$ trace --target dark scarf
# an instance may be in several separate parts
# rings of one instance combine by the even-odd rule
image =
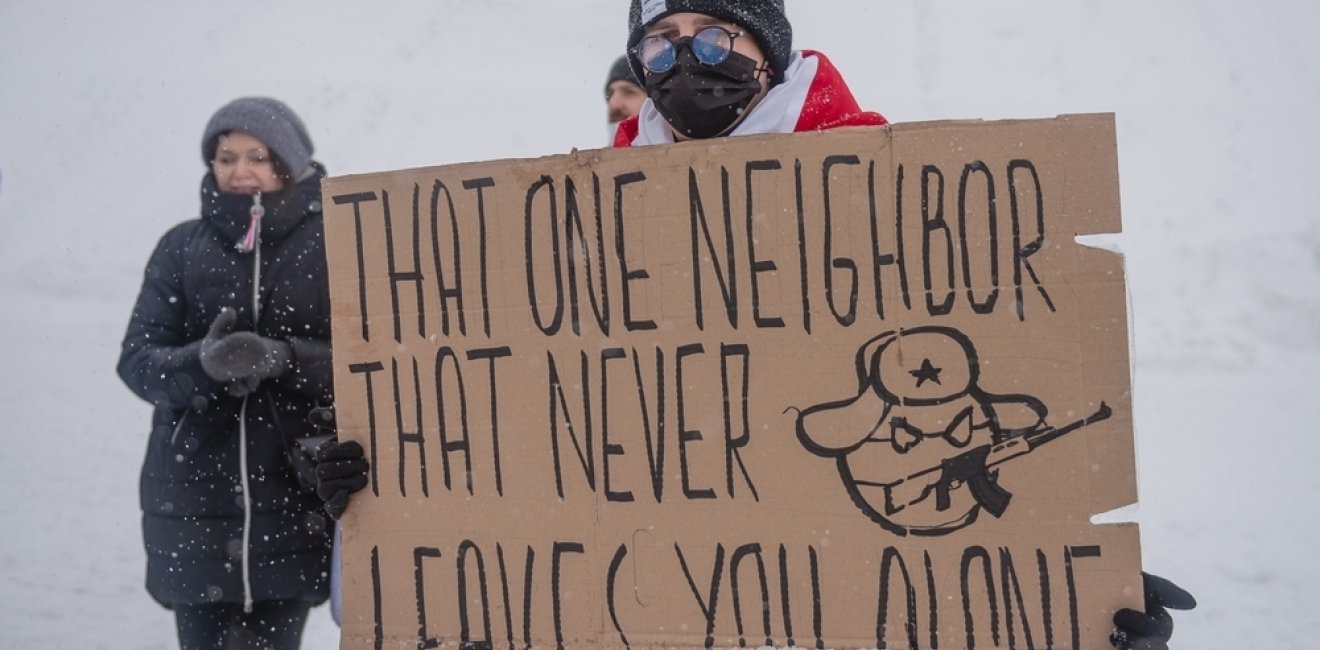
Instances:
[[[321,211],[320,192],[320,182],[325,176],[325,169],[318,163],[313,163],[314,173],[300,181],[288,193],[270,193],[261,195],[265,213],[262,219],[261,237],[264,243],[275,244],[281,241],[300,224],[307,215]],[[207,173],[203,178],[200,190],[202,218],[217,227],[229,239],[236,243],[244,237],[248,228],[253,200],[251,195],[221,192],[213,173]]]

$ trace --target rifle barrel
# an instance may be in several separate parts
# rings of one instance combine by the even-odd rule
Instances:
[[[1028,453],[1045,444],[1083,427],[1107,419],[1113,414],[1107,403],[1101,402],[1099,409],[1093,414],[1060,427],[1051,427],[1006,440],[993,446],[987,458],[986,467],[991,467]]]

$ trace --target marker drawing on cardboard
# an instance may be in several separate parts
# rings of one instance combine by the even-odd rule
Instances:
[[[339,436],[361,443],[371,463],[370,481],[339,522],[343,533],[344,649],[492,646],[629,650],[763,646],[813,648],[1105,648],[1115,608],[1140,606],[1140,539],[1133,523],[1096,523],[1094,515],[1136,502],[1125,274],[1119,255],[1079,244],[1074,235],[1120,232],[1114,116],[1090,115],[1038,120],[934,122],[809,134],[779,135],[392,171],[330,179],[323,185]]]
[[[999,518],[1007,511],[1012,494],[998,483],[1001,465],[1112,414],[1104,401],[1095,413],[1059,427],[1047,425],[1048,407],[1031,395],[992,393],[981,385],[980,361],[971,339],[950,327],[928,326],[882,333],[863,343],[856,355],[857,394],[847,399],[813,405],[799,412],[797,424],[798,439],[811,453],[836,460],[842,481],[854,503],[874,522],[897,535],[944,535],[974,523],[982,509]]]

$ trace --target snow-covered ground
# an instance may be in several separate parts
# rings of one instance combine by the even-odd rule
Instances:
[[[214,108],[239,95],[280,96],[302,114],[331,173],[339,174],[508,157],[530,157],[604,145],[603,77],[624,41],[627,0],[282,2],[0,0],[0,410],[5,480],[0,485],[0,648],[172,648],[172,618],[145,595],[136,492],[149,411],[118,382],[113,364],[147,255],[165,228],[196,213],[200,131]],[[1170,0],[1159,2],[1003,0],[994,3],[853,0],[790,0],[798,45],[828,52],[864,104],[896,121],[1114,111],[1118,118],[1125,233],[1109,239],[1127,253],[1133,316],[1135,385],[1144,557],[1147,568],[1178,580],[1199,596],[1201,608],[1177,617],[1180,649],[1313,648],[1320,635],[1320,567],[1310,552],[1320,532],[1320,425],[1320,221],[1313,154],[1320,150],[1320,5],[1310,1]],[[335,648],[338,632],[322,607],[310,622],[305,647]]]

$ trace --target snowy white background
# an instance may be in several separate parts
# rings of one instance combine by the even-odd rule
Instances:
[[[626,0],[274,2],[0,0],[0,477],[0,648],[169,648],[174,644],[172,618],[145,594],[136,483],[150,414],[113,373],[119,345],[148,253],[166,227],[196,214],[200,131],[214,109],[238,95],[267,94],[287,100],[308,123],[320,158],[335,175],[506,157],[530,157],[604,145],[603,77],[625,42]],[[1142,523],[1145,566],[1191,588],[1202,607],[1178,617],[1178,648],[1313,648],[1320,635],[1320,567],[1312,551],[1320,532],[1320,387],[1320,213],[1315,157],[1320,150],[1320,4],[1303,0],[1115,2],[1111,0],[1002,0],[992,3],[859,0],[788,0],[798,45],[828,52],[865,106],[898,121],[956,118],[1046,117],[1069,112],[1117,112],[1125,232],[1111,239],[1127,253],[1133,320],[1136,415],[1142,502],[1132,515]],[[335,648],[338,632],[322,607],[309,624],[305,648]]]

